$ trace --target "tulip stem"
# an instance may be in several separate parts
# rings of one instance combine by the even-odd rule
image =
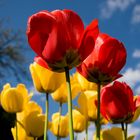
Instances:
[[[18,124],[17,117],[17,113],[16,115],[16,140],[18,140],[18,129],[17,122]]]
[[[70,140],[74,140],[74,135],[73,126],[72,111],[72,99],[71,86],[70,81],[69,68],[67,67],[65,67],[66,82],[67,83],[68,95],[68,107],[69,121],[69,126]]]
[[[46,109],[45,120],[44,133],[44,140],[47,140],[48,138],[47,132],[48,130],[48,116],[49,110],[49,106],[48,101],[49,103],[48,93],[46,93]]]
[[[86,123],[86,140],[88,140],[88,120]]]
[[[97,128],[96,133],[96,140],[100,140],[100,127],[101,129],[100,120],[100,95],[101,85],[99,81],[98,86],[98,98],[97,111],[97,117],[96,130]]]
[[[123,139],[126,140],[127,140],[126,129],[124,127],[124,123],[121,123],[123,134]]]
[[[57,136],[57,140],[61,140],[59,136],[60,124],[62,111],[62,103],[60,103],[59,106],[59,114],[60,112],[59,118],[58,129]]]

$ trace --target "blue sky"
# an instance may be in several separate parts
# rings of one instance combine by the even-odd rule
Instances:
[[[33,14],[41,10],[45,9],[51,11],[51,10],[60,9],[71,9],[78,13],[82,19],[86,27],[94,18],[98,18],[99,20],[99,25],[101,32],[104,32],[118,39],[124,43],[128,53],[127,60],[127,62],[122,72],[124,76],[121,80],[125,81],[130,84],[130,85],[133,89],[135,94],[140,94],[140,0],[85,0],[1,0],[0,3],[0,17],[2,18],[9,17],[11,21],[7,23],[8,25],[16,30],[21,29],[25,32],[26,30],[26,25],[28,17]],[[42,100],[42,96],[41,95],[39,99],[35,97],[40,95],[37,95],[33,98],[36,100]],[[53,111],[57,110],[56,108],[52,108]],[[43,105],[43,102],[38,102]],[[29,47],[28,44],[27,47]]]

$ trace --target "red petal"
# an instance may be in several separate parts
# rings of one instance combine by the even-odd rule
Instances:
[[[51,34],[49,39],[48,40],[48,41],[43,52],[43,55],[46,60],[53,63],[53,62],[58,61],[59,61],[64,58],[65,53],[71,49],[78,50],[78,45],[81,35],[82,34],[84,30],[84,26],[82,21],[78,15],[72,11],[68,10],[56,10],[50,13],[55,16],[57,24],[57,28],[54,33]],[[56,40],[54,39],[55,37],[56,39]]]
[[[41,66],[48,69],[49,68],[47,64],[41,57],[37,56],[34,58],[34,61]]]
[[[29,16],[27,27],[27,31],[28,41],[32,49],[40,56],[42,56],[42,52],[44,49],[45,45],[52,30],[55,22],[55,17],[54,19],[53,15],[46,11],[42,11],[35,14],[30,17]]]
[[[79,52],[81,56],[82,62],[86,57],[87,59],[87,57],[92,51],[94,49],[95,41],[98,35],[99,31],[98,24],[98,20],[96,19],[94,20],[88,25],[83,34],[80,42],[80,47]]]

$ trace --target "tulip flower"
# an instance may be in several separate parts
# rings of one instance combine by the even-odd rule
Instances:
[[[51,94],[51,95],[54,101],[55,100],[57,102],[59,102],[61,104],[66,103],[68,100],[68,95],[67,86],[65,82],[62,84],[61,85],[61,86]],[[71,78],[71,85],[72,95],[72,99],[74,99],[78,94],[81,90],[81,88],[79,84],[77,82],[73,76]]]
[[[110,84],[104,87],[101,92],[101,112],[104,117],[114,123],[120,123],[129,122],[133,117],[136,110],[136,105],[134,100],[133,93],[131,89],[126,83],[123,83],[116,81],[112,84]]]
[[[88,26],[86,31],[84,33],[84,26],[82,21],[80,17],[74,12],[70,10],[57,10],[50,12],[46,11],[46,10],[38,12],[30,17],[29,16],[27,27],[27,35],[29,44],[36,54],[44,59],[47,63],[50,69],[60,72],[65,71],[65,67],[67,67],[70,69],[78,65],[79,64],[86,58],[93,48],[91,47],[89,43],[92,43],[92,45],[94,45],[94,41],[98,34],[98,26],[97,21],[92,22],[92,23],[89,27]],[[86,38],[86,41],[83,41],[82,38]],[[94,39],[90,37],[94,35]],[[88,50],[86,45],[88,45],[89,44],[88,48]]]
[[[18,136],[19,140],[34,140],[34,138],[32,137],[27,136],[26,132],[23,127],[19,124],[17,125],[18,131]],[[14,139],[15,140],[16,140],[16,127],[15,127],[11,129]]]
[[[119,72],[125,64],[126,60],[126,51],[124,45],[116,39],[106,34],[100,33],[97,39],[96,40],[95,45],[93,50],[90,54],[77,69],[79,73],[85,77],[87,79],[92,82],[104,84],[108,83],[116,79],[122,75],[118,74]]]
[[[86,91],[82,93],[81,93],[78,99],[78,103],[80,112],[83,114],[84,114],[84,115],[88,121],[97,121],[97,108],[96,104],[97,100],[97,91]],[[107,123],[107,119],[106,121],[105,119],[101,117],[102,119],[101,118],[101,123],[105,124]]]
[[[81,132],[85,130],[86,129],[86,125],[87,121],[84,115],[79,112],[78,110],[74,109],[73,112],[73,128],[75,132]]]
[[[30,101],[27,105],[23,112],[17,114],[17,119],[20,124],[22,124],[22,125],[26,132],[28,136],[36,138],[36,137],[40,137],[43,136],[44,132],[44,130],[45,116],[46,115],[42,114],[42,110],[40,106],[36,103],[32,101]]]
[[[78,80],[76,81],[80,84],[81,88],[82,91],[91,90],[97,90],[97,84],[92,82],[90,82],[80,74],[77,72],[72,76],[76,79],[74,80]]]
[[[37,58],[36,56],[35,61],[37,61],[32,64],[30,64],[30,70],[33,81],[35,87],[39,92],[48,93],[53,92],[58,88],[59,88],[61,84],[65,82],[65,73],[61,73],[53,72],[49,70],[48,69],[41,66],[41,63],[44,63],[45,66],[45,64],[44,60],[38,57]],[[60,80],[57,80],[58,79]]]
[[[11,113],[15,113],[23,111],[26,105],[31,97],[31,95],[28,95],[28,92],[24,84],[18,84],[16,88],[15,86],[14,88],[9,85],[11,84],[6,84],[6,86],[5,84],[1,93],[1,105],[5,111]]]
[[[68,119],[68,115],[64,116],[60,116],[60,113],[56,113],[52,115],[52,123],[51,121],[49,125],[50,131],[56,136],[60,136],[58,137],[64,138],[68,136],[69,135],[69,131],[68,127],[69,127]]]
[[[110,129],[105,129],[101,131],[101,140],[124,140],[123,137],[123,133],[121,128],[117,127],[113,127]],[[134,136],[129,136],[127,140],[133,140],[134,138]],[[95,140],[95,136],[94,134],[93,140]]]

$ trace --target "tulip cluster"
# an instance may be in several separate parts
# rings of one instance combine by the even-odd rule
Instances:
[[[30,95],[24,84],[18,84],[17,87],[11,87],[9,83],[4,85],[0,95],[0,126],[2,121],[4,126],[5,126],[3,132],[7,131],[9,135],[1,134],[0,132],[0,139],[9,140],[38,140],[42,139],[47,140],[49,139],[49,131],[59,139],[68,137],[72,140],[81,132],[85,131],[85,136],[83,139],[88,140],[88,130],[90,125],[95,125],[96,130],[93,136],[93,140],[133,140],[135,136],[128,136],[128,125],[137,120],[140,115],[140,96],[134,96],[133,92],[128,83],[116,81],[119,78],[124,75],[119,74],[120,70],[125,66],[127,54],[123,43],[116,39],[100,31],[98,25],[98,20],[93,20],[85,29],[83,23],[79,15],[71,10],[57,10],[50,12],[45,10],[37,13],[29,17],[27,27],[27,34],[29,45],[37,55],[31,65],[30,63],[30,71],[34,86],[39,93],[44,93],[46,100],[46,111],[43,115],[42,109],[36,102],[31,101],[32,93]],[[51,120],[49,117],[49,98],[51,97],[53,101],[58,103],[59,108],[58,112],[53,112]],[[120,124],[121,128],[115,126],[109,129],[105,129],[105,127],[109,123],[116,124]],[[63,104],[67,104],[68,107],[68,111],[65,115],[63,109]],[[71,75],[69,71],[76,66],[76,72]],[[75,106],[73,100],[77,101]]]

